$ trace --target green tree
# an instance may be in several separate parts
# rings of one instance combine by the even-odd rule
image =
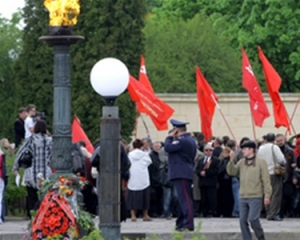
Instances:
[[[300,10],[300,2],[293,0],[282,1],[278,0],[263,0],[259,1],[247,0],[169,0],[163,2],[163,7],[155,9],[155,13],[160,16],[167,17],[174,15],[186,19],[190,19],[199,12],[204,13],[210,17],[214,22],[214,26],[219,25],[219,35],[224,35],[231,40],[231,46],[240,52],[240,49],[243,45],[246,49],[257,77],[262,86],[263,91],[266,89],[263,75],[257,52],[257,46],[260,45],[268,58],[283,79],[281,91],[290,92],[299,91],[300,87],[300,48],[298,47],[299,35],[298,27],[300,22],[299,18]]]
[[[197,64],[216,92],[239,92],[241,89],[241,66],[239,57],[234,49],[230,48],[230,43],[228,39],[217,34],[217,30],[214,30],[212,23],[206,16],[200,15],[196,15],[193,19],[185,21],[177,18],[161,18],[153,17],[149,19],[145,28],[146,44],[146,59],[148,74],[152,82],[156,92],[164,92],[171,93],[178,92],[182,93],[195,92],[195,67]]]
[[[138,3],[133,0],[106,0],[96,1],[88,0],[81,4],[81,12],[78,23],[74,28],[74,33],[85,37],[85,41],[80,42],[72,46],[71,52],[72,70],[71,74],[72,84],[72,102],[73,114],[75,114],[80,118],[84,128],[89,136],[93,140],[99,137],[99,120],[101,116],[101,107],[103,103],[100,96],[95,93],[90,85],[89,78],[90,71],[95,63],[99,60],[105,57],[116,57],[125,63],[132,74],[137,75],[139,67],[139,57],[143,52],[144,47],[143,43],[144,37],[141,29],[144,27],[145,6],[143,2]],[[17,82],[18,98],[17,105],[25,105],[29,103],[37,104],[38,110],[45,111],[49,117],[50,127],[52,122],[53,106],[53,91],[52,87],[53,81],[53,50],[46,44],[37,40],[41,35],[45,35],[49,24],[48,12],[44,8],[42,0],[26,0],[26,4],[23,10],[23,14],[25,25],[23,33],[23,50],[17,61],[15,69],[15,78]],[[120,116],[122,120],[122,129],[125,136],[130,136],[134,125],[134,106],[126,93],[118,99],[117,103],[120,107]]]
[[[0,79],[0,127],[0,140],[3,136],[12,140],[13,134],[13,121],[16,116],[17,112],[15,108],[15,99],[16,95],[15,88],[15,83],[13,75],[13,67],[16,60],[17,59],[21,49],[21,32],[19,24],[20,20],[20,15],[16,12],[10,20],[0,17]]]
[[[255,1],[245,0],[238,15],[237,16],[236,29],[238,29],[238,37],[237,39],[240,46],[243,45],[249,49],[249,55],[257,58],[257,46],[261,46],[266,56],[282,78],[283,82],[282,81],[281,91],[290,92],[300,91],[300,48],[298,43],[300,38],[299,36],[300,31],[298,27],[300,23],[300,2],[291,0],[289,1],[267,0],[263,1]]]
[[[163,2],[162,0],[145,0],[145,3],[148,11],[151,12],[154,10],[152,9],[158,8],[162,6]]]
[[[16,83],[17,97],[16,102],[18,106],[25,106],[29,104],[35,104],[38,111],[42,111],[47,114],[49,123],[48,126],[50,130],[52,125],[53,101],[53,92],[52,88],[53,82],[53,50],[45,43],[38,40],[40,36],[47,34],[47,27],[49,24],[49,19],[48,14],[43,5],[43,0],[25,0],[25,6],[22,11],[22,15],[25,25],[23,29],[23,37],[22,35],[23,42],[22,51],[16,62],[14,70],[14,75]]]
[[[101,59],[107,57],[114,57],[119,59],[125,63],[132,75],[138,76],[140,54],[144,53],[144,38],[142,30],[144,26],[144,20],[146,12],[146,8],[143,1],[129,0],[103,0],[95,1],[89,0],[82,4],[81,12],[78,23],[75,27],[76,34],[85,36],[85,41],[78,43],[72,47],[72,80],[73,86],[72,90],[73,104],[73,112],[80,118],[84,128],[93,140],[99,137],[99,120],[101,116],[101,107],[104,103],[101,98],[93,90],[90,84],[89,77],[90,72],[94,64]],[[127,93],[118,98],[117,104],[120,108],[120,116],[122,123],[122,134],[125,138],[131,136],[134,127],[135,115],[135,108]]]

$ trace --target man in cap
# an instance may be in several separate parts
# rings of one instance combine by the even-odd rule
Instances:
[[[269,206],[272,189],[270,182],[270,177],[268,171],[268,167],[265,160],[257,156],[256,155],[256,143],[252,141],[248,141],[241,146],[244,157],[236,164],[234,163],[235,157],[235,153],[231,150],[230,157],[230,161],[227,166],[227,171],[229,175],[235,176],[239,176],[240,180],[240,224],[243,240],[252,240],[251,231],[250,233],[249,222],[258,240],[265,240],[263,229],[259,219],[262,206],[262,199],[264,195],[264,204]]]
[[[180,207],[180,212],[176,221],[176,228],[178,231],[182,231],[186,230],[193,231],[194,229],[193,210],[192,187],[194,166],[193,167],[194,159],[196,154],[197,146],[195,141],[187,131],[186,126],[189,123],[178,121],[173,119],[170,121],[174,128],[166,139],[165,142],[165,150],[168,154],[168,174],[169,180],[171,180],[176,191],[178,196],[178,200]]]

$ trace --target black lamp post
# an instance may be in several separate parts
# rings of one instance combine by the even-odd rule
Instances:
[[[72,24],[76,23],[76,18],[79,13],[79,5],[75,6],[77,15],[73,15],[73,20],[67,19],[68,13],[61,14],[57,14],[57,9],[64,10],[63,8],[57,8],[53,11],[50,3],[46,0],[45,5],[48,9],[50,13],[50,25],[48,28],[48,34],[39,38],[39,40],[44,41],[54,49],[54,91],[53,100],[54,98],[53,107],[53,144],[51,168],[56,170],[54,177],[63,174],[72,173],[72,166],[71,151],[72,145],[71,122],[71,92],[70,69],[70,46],[80,40],[84,40],[84,36],[76,36],[72,34]],[[55,4],[63,4],[58,2]]]
[[[92,69],[90,78],[93,89],[106,100],[106,105],[102,109],[102,116],[100,128],[101,130],[100,138],[101,142],[100,153],[100,171],[98,176],[98,180],[99,214],[99,227],[105,240],[121,240],[120,225],[120,186],[121,182],[120,175],[120,120],[118,115],[119,111],[118,107],[113,105],[118,96],[127,88],[129,81],[129,73],[127,67],[120,61],[114,58],[106,58],[96,63]]]

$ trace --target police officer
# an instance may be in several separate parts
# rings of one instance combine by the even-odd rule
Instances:
[[[193,173],[193,165],[197,147],[196,142],[187,131],[186,126],[189,123],[178,121],[173,119],[170,121],[174,128],[166,139],[165,142],[165,150],[168,154],[168,167],[169,169],[168,174],[169,180],[172,181],[178,196],[178,200],[180,207],[180,212],[176,221],[176,230],[181,231],[187,230],[192,231],[194,230],[193,209],[192,189]]]

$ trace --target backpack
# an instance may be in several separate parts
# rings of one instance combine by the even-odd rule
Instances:
[[[80,148],[80,145],[76,143],[73,143],[72,146],[72,151],[71,151],[73,166],[73,173],[77,175],[83,176],[87,175],[85,173],[85,159]]]

